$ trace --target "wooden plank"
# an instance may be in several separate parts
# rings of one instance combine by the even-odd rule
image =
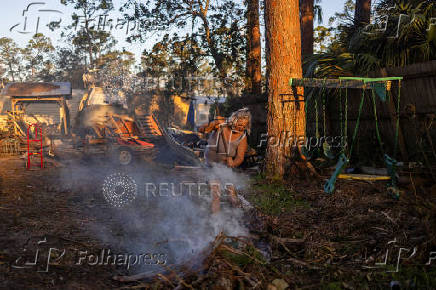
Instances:
[[[339,174],[338,177],[340,179],[351,180],[355,180],[374,181],[386,181],[391,179],[391,177],[389,176],[376,175],[360,174]]]
[[[371,88],[362,81],[354,80],[344,80],[342,81],[338,79],[309,79],[303,78],[305,79],[290,79],[290,85],[296,87],[301,87],[324,88],[351,88],[366,89]]]
[[[432,60],[434,61],[428,61],[428,62],[409,65],[405,67],[396,67],[388,68],[388,71],[389,75],[402,76],[406,78],[404,79],[410,79],[417,78],[430,75],[434,75],[436,71],[436,60]]]
[[[339,89],[337,88],[361,89],[372,89],[375,82],[383,83],[387,80],[396,81],[402,79],[401,77],[383,78],[367,78],[353,77],[345,78],[346,77],[338,79],[326,79],[304,78],[300,79],[296,78],[292,78],[289,82],[290,86],[295,87],[301,87],[324,88],[332,88]]]

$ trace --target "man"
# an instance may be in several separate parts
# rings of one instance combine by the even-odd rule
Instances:
[[[243,161],[248,147],[247,136],[250,132],[251,126],[251,114],[247,108],[243,108],[233,113],[227,121],[223,117],[219,117],[214,121],[202,126],[197,130],[201,133],[210,133],[208,140],[208,144],[205,151],[205,159],[207,164],[212,167],[219,165],[224,165],[230,168],[235,168],[241,165]],[[212,197],[212,213],[220,212],[220,195],[219,182],[215,179],[210,181]],[[232,185],[226,188],[230,195],[230,199],[233,206],[238,206],[239,202],[234,186]]]

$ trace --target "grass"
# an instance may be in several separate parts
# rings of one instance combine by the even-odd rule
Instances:
[[[251,187],[254,194],[247,198],[265,214],[276,216],[280,215],[282,213],[291,212],[300,207],[308,208],[309,207],[308,203],[295,197],[295,193],[284,185],[280,180],[267,180],[261,174],[253,178]]]

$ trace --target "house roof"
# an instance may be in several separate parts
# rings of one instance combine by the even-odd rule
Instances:
[[[71,83],[67,82],[54,82],[50,83],[44,82],[24,82],[20,83],[16,82],[17,83],[8,83],[2,90],[0,94],[1,96],[20,97],[43,97],[64,96],[71,97],[72,91]]]

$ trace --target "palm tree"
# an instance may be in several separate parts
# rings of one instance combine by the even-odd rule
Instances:
[[[381,67],[394,66],[404,66],[409,64],[428,61],[436,58],[436,27],[431,25],[432,19],[436,13],[436,4],[426,0],[417,1],[395,0],[396,6],[389,6],[386,0],[375,7],[379,16],[388,16],[389,21],[386,25],[387,29],[383,30],[374,26],[364,30],[355,27],[353,22],[339,26],[337,33],[336,41],[330,45],[330,49],[326,53],[313,56],[305,60],[305,68],[306,76],[328,77],[348,75],[364,75]],[[402,21],[399,28],[398,24],[400,17],[409,21]]]

